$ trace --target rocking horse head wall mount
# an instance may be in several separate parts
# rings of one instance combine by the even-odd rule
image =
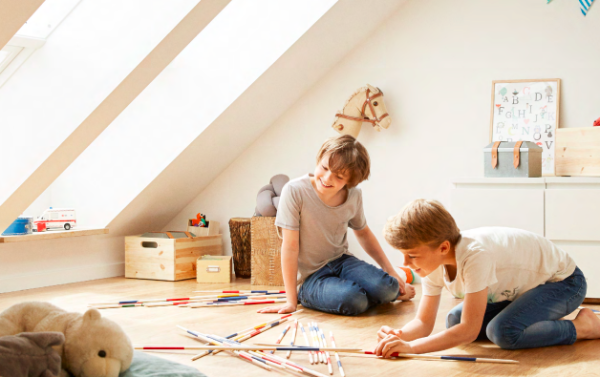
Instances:
[[[384,102],[383,93],[380,89],[367,84],[367,85],[355,91],[347,101],[342,111],[337,113],[332,127],[339,133],[345,135],[350,135],[356,138],[360,132],[362,124],[365,122],[369,123],[379,132],[382,128],[386,129],[391,125],[391,120]]]

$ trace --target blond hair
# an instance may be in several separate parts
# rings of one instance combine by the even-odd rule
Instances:
[[[341,135],[327,139],[318,152],[316,160],[318,165],[325,154],[329,154],[329,158],[328,165],[331,172],[344,174],[349,172],[349,178],[346,187],[351,188],[356,186],[363,181],[368,179],[370,172],[370,160],[369,155],[365,147],[353,137],[350,135]]]
[[[399,214],[390,218],[385,225],[383,233],[386,240],[390,245],[397,249],[412,249],[422,245],[426,245],[432,247],[437,247],[445,241],[449,241],[454,248],[461,238],[460,231],[451,215],[444,207],[441,203],[435,200],[417,199],[407,204]]]

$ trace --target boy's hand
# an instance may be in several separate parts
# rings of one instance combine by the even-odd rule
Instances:
[[[374,352],[377,356],[381,356],[385,358],[389,358],[394,352],[403,353],[413,353],[412,348],[409,342],[404,341],[397,336],[392,334],[388,334],[384,339],[383,338],[375,348]]]
[[[295,311],[296,311],[297,305],[288,303],[284,304],[286,305],[278,306],[274,306],[261,309],[256,312],[261,313],[277,313],[282,314],[291,313]]]
[[[397,280],[399,284],[399,288],[400,296],[402,296],[406,295],[405,283],[400,277],[393,269],[392,271],[388,272],[389,275],[393,277]]]
[[[388,326],[382,326],[378,332],[377,334],[378,338],[378,343],[389,335],[394,335],[401,338],[402,332],[400,329],[394,329]]]

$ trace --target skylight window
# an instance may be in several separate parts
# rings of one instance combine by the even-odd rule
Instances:
[[[0,50],[0,73],[10,64],[13,59],[21,52],[22,48],[14,46],[6,46],[4,49]]]
[[[17,35],[42,39],[46,39],[81,1],[82,0],[46,0],[30,18],[25,24],[17,33]]]

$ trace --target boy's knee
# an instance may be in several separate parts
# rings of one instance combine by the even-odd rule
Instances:
[[[446,328],[448,329],[459,324],[460,324],[461,318],[459,314],[452,311],[448,313],[446,317]]]
[[[518,333],[512,331],[501,321],[492,320],[486,327],[486,335],[488,339],[498,346],[503,349],[512,350],[517,349],[516,344],[517,339],[518,341]]]
[[[462,312],[462,304],[459,304],[449,311],[446,317],[446,328],[448,329],[459,324],[460,324],[461,320]]]
[[[350,289],[343,294],[338,306],[337,310],[340,314],[345,315],[351,316],[360,314],[364,312],[368,309],[369,304],[367,296],[365,291],[357,285]]]
[[[370,299],[379,304],[388,303],[394,301],[398,297],[399,293],[399,283],[397,279],[387,274],[385,274],[382,278],[377,290],[375,292],[369,293]]]

